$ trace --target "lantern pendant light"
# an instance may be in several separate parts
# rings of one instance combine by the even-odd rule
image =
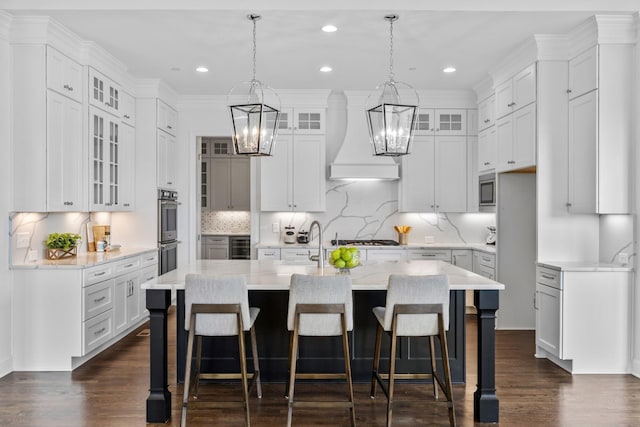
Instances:
[[[255,156],[270,156],[274,147],[280,116],[280,101],[278,96],[273,90],[256,79],[256,21],[262,19],[260,15],[251,14],[246,17],[253,22],[253,77],[250,81],[241,83],[232,89],[227,96],[227,102],[231,116],[233,128],[232,136],[235,153],[240,155]]]
[[[377,156],[400,156],[409,154],[413,137],[419,104],[419,96],[413,87],[405,83],[396,81],[393,72],[393,23],[398,19],[398,15],[388,15],[383,18],[390,23],[390,55],[389,80],[380,85],[376,89],[376,93],[368,97],[366,108],[366,114],[373,154]]]

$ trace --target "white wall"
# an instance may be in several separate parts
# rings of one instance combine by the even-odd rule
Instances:
[[[3,154],[0,158],[0,206],[0,217],[4,218],[5,229],[0,233],[0,376],[1,377],[11,372],[13,364],[12,357],[12,297],[13,283],[12,276],[8,263],[9,257],[8,250],[9,246],[8,241],[9,229],[8,231],[9,203],[13,199],[10,175],[11,168],[10,143],[11,139],[10,128],[11,115],[10,110],[11,97],[10,82],[10,74],[11,64],[8,37],[9,16],[0,11],[0,142]]]

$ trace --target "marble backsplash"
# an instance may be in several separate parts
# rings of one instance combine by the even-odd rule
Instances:
[[[251,220],[249,211],[202,211],[201,218],[201,229],[203,232],[220,233],[243,233],[250,234],[250,226]]]
[[[408,243],[483,243],[488,233],[487,226],[495,226],[495,213],[398,213],[397,182],[363,181],[327,181],[326,201],[327,211],[315,213],[289,213],[285,212],[271,213],[262,212],[260,216],[260,242],[266,244],[275,244],[281,242],[282,232],[285,226],[292,225],[298,230],[308,230],[312,220],[318,220],[323,226],[324,240],[328,241],[335,238],[336,232],[340,239],[389,239],[398,240],[398,235],[392,226],[397,225],[410,225],[412,229],[408,236]],[[271,226],[277,224],[281,233],[274,233]]]

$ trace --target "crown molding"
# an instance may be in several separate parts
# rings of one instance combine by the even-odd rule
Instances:
[[[189,96],[181,96],[177,103],[178,110],[181,111],[197,110],[226,108],[227,104],[226,95],[191,95]]]
[[[488,75],[473,87],[474,92],[476,93],[476,97],[479,102],[484,100],[488,98],[494,94],[494,83],[492,77]]]
[[[488,71],[493,79],[494,87],[504,82],[531,64],[537,60],[537,44],[534,37],[529,37],[519,45],[507,56],[492,69]]]
[[[537,60],[542,61],[553,61],[568,60],[569,56],[569,38],[565,35],[534,35],[534,39],[537,47]]]
[[[131,94],[137,98],[159,98],[174,108],[179,102],[180,97],[174,89],[161,79],[137,79],[131,88],[133,93]]]
[[[15,16],[12,21],[11,25],[10,40],[11,44],[46,44],[54,46],[55,48],[77,62],[83,63],[82,39],[63,25],[48,16]]]
[[[633,15],[595,15],[589,18],[569,32],[568,36],[569,44],[569,54],[571,58],[575,57],[590,48],[598,44],[633,44],[638,40],[637,31],[637,13]]]
[[[81,43],[83,55],[82,63],[91,66],[121,85],[123,76],[126,72],[127,66],[95,42],[91,41],[82,41]]]

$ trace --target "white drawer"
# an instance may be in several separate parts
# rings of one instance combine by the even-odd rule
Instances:
[[[158,263],[159,258],[157,250],[156,252],[147,253],[140,256],[141,260],[141,266],[144,267],[150,266]]]
[[[85,322],[83,326],[83,342],[84,354],[88,353],[113,337],[113,310],[109,310],[101,314],[100,314]]]
[[[560,277],[561,271],[539,266],[536,269],[536,282],[557,289],[562,289],[562,285]]]
[[[428,250],[424,249],[422,250],[409,250],[407,254],[409,259],[414,260],[420,259],[429,260],[438,260],[447,262],[451,262],[451,250]]]
[[[379,260],[377,261],[394,260],[404,260],[404,250],[366,250],[367,254],[366,259],[368,261],[374,261]]]
[[[85,269],[83,275],[84,273],[83,282],[83,286],[85,286],[105,280],[113,277],[114,273],[114,263],[108,263],[106,264],[101,264],[101,265]]]
[[[476,255],[479,265],[494,269],[495,267],[495,255],[493,254],[489,254],[481,252],[476,252]]]
[[[99,314],[111,309],[113,306],[113,280],[111,279],[94,284],[83,288],[83,299],[84,303],[83,320],[87,320]]]
[[[158,270],[157,266],[152,266],[144,268],[140,272],[140,284],[145,283],[153,280],[158,277],[157,276],[158,274]]]
[[[141,267],[141,261],[140,256],[134,256],[136,257],[131,257],[114,263],[114,275],[118,276],[124,274],[128,273],[137,269]]]
[[[311,249],[311,254],[317,254],[317,248],[314,252],[310,247],[310,249],[302,248],[298,249],[293,248],[289,249],[280,249],[281,260],[309,260],[309,252]]]
[[[272,259],[279,260],[281,257],[280,249],[258,249],[257,252],[258,260],[265,259]]]
[[[492,280],[496,280],[495,277],[495,269],[481,265],[477,269],[476,273],[484,277],[488,278]]]

